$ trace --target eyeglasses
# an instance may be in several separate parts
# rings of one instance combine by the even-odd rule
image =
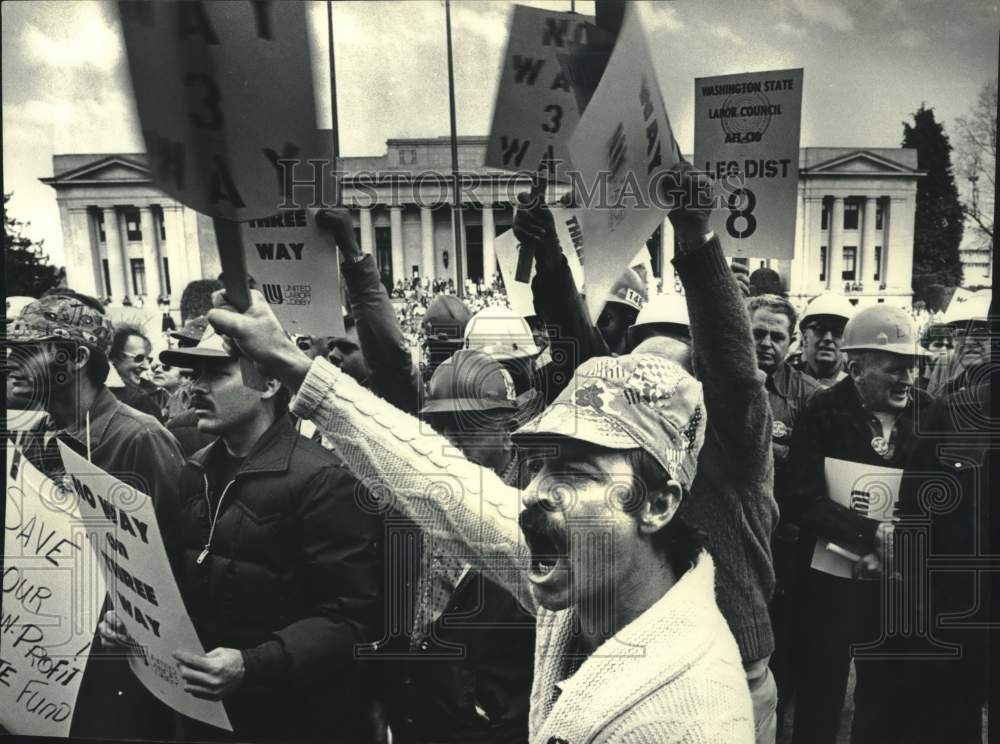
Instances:
[[[136,365],[141,365],[147,362],[153,362],[154,360],[152,356],[148,356],[144,354],[139,354],[134,356],[129,356],[123,357],[123,359],[132,360]]]
[[[821,338],[825,337],[829,333],[835,338],[842,338],[846,323],[842,324],[833,324],[822,322],[813,322],[806,326],[806,330],[810,330],[816,335]]]

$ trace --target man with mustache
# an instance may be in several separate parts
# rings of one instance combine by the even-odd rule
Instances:
[[[359,740],[360,676],[355,657],[357,647],[370,644],[381,612],[381,517],[363,504],[371,500],[340,458],[298,434],[287,411],[288,392],[274,379],[266,380],[263,392],[244,387],[239,360],[209,327],[196,347],[162,351],[160,361],[194,370],[189,390],[199,429],[218,438],[187,460],[178,480],[178,505],[168,521],[177,527],[167,545],[184,602],[207,653],[201,656],[179,648],[174,654],[185,689],[195,696],[224,701],[238,741],[325,740],[351,742]],[[233,740],[224,731],[184,718],[185,737],[192,740]],[[102,635],[111,643],[120,642],[120,625],[113,613],[101,624]]]
[[[847,377],[830,388],[814,394],[797,420],[790,451],[790,518],[801,526],[803,547],[828,542],[862,558],[855,567],[855,578],[842,578],[814,568],[807,569],[800,583],[802,636],[793,741],[797,744],[832,744],[836,739],[849,671],[852,644],[877,641],[882,631],[881,581],[868,580],[878,574],[892,538],[892,524],[867,517],[862,503],[848,509],[829,498],[824,470],[827,457],[873,466],[902,469],[918,443],[916,413],[929,407],[932,397],[915,387],[917,358],[925,352],[917,345],[918,335],[908,312],[881,303],[858,312],[845,326],[842,347],[848,354]],[[855,710],[852,737],[853,744],[885,741],[886,689],[894,684],[884,662],[858,658],[856,662]]]
[[[209,319],[270,373],[298,392],[291,405],[295,414],[311,418],[374,493],[384,493],[432,536],[435,549],[444,557],[464,556],[536,612],[537,642],[529,724],[531,742],[647,740],[725,743],[754,741],[753,713],[739,649],[714,600],[714,566],[708,553],[700,549],[697,533],[677,518],[677,509],[695,477],[706,421],[700,383],[662,355],[654,338],[625,357],[598,357],[585,362],[554,403],[515,437],[559,446],[524,492],[506,485],[492,472],[455,455],[446,440],[420,427],[420,422],[371,394],[325,360],[310,360],[288,340],[263,297],[255,292],[246,314],[213,309]]]
[[[843,379],[847,376],[841,345],[845,325],[854,313],[854,308],[846,297],[836,294],[828,293],[817,296],[809,302],[800,321],[800,328],[802,335],[803,354],[799,370],[817,380],[822,387],[830,387]]]

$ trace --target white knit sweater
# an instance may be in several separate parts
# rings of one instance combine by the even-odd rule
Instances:
[[[534,606],[525,575],[531,557],[517,523],[521,492],[506,485],[491,471],[464,460],[449,443],[420,422],[367,391],[325,360],[317,357],[291,406],[295,415],[312,420],[379,501],[390,500],[427,533],[435,556],[466,559],[511,591],[527,607],[537,610],[537,635],[530,726],[531,744],[626,742],[630,744],[736,744],[754,741],[752,707],[739,650],[715,602],[713,561],[706,552],[658,602],[588,656],[570,677],[573,609],[554,613]]]

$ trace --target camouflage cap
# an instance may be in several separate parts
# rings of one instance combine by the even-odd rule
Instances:
[[[8,325],[7,343],[36,343],[46,341],[73,341],[107,355],[112,344],[113,325],[104,312],[93,307],[71,295],[53,294],[32,302],[23,308],[15,320]]]
[[[641,448],[654,458],[672,478],[689,489],[696,473],[698,455],[703,444],[707,422],[701,384],[679,366],[660,354],[647,352],[617,357],[598,357],[587,361],[577,369],[570,384],[542,414],[514,433],[515,441],[548,435],[561,436],[607,448],[621,450]]]

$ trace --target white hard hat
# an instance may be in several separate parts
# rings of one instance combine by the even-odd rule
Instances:
[[[678,294],[661,294],[654,297],[645,304],[639,312],[633,327],[655,324],[670,324],[690,327],[686,299]]]
[[[958,302],[951,301],[942,322],[946,324],[963,324],[973,321],[989,321],[989,310],[992,297],[991,289],[976,293],[966,300]]]
[[[816,316],[830,316],[841,317],[847,322],[854,316],[856,309],[844,295],[831,293],[824,293],[812,299],[807,305],[799,323],[800,328],[804,327],[809,318]]]
[[[481,350],[499,360],[538,356],[540,352],[530,327],[524,317],[505,307],[499,306],[489,306],[475,313],[469,320],[465,330],[464,339],[466,348]]]

